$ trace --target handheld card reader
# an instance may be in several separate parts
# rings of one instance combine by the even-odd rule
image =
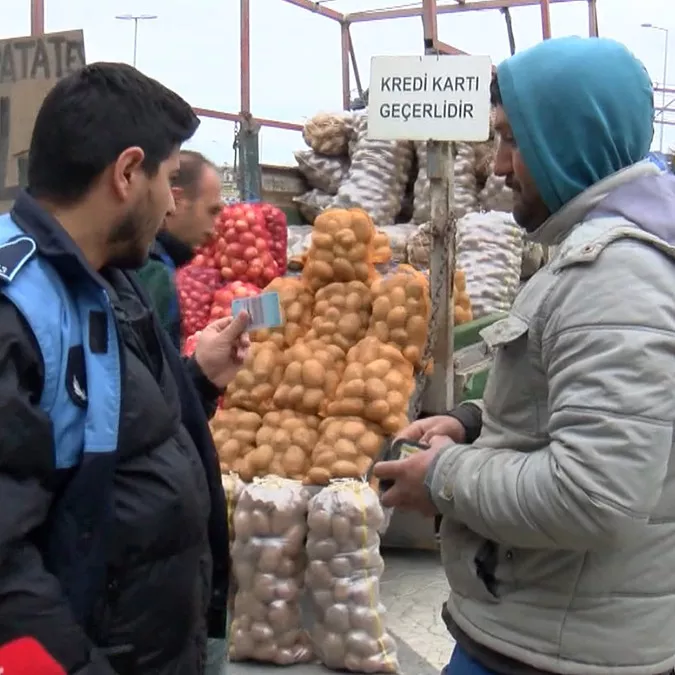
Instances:
[[[401,460],[428,449],[429,445],[403,438],[393,440],[389,438],[385,440],[379,456],[370,469],[369,478],[372,474],[375,465],[381,462]],[[379,485],[380,493],[384,493],[393,486],[394,481],[388,480],[380,480]]]

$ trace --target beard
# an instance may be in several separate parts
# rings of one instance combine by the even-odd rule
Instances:
[[[524,201],[522,194],[519,190],[513,189],[513,201],[512,214],[515,221],[526,233],[531,234],[538,230],[551,214],[541,199]]]
[[[147,260],[149,252],[159,227],[152,222],[145,212],[139,210],[128,214],[113,227],[108,238],[108,248],[109,252],[107,265],[123,269],[136,269],[144,265]]]

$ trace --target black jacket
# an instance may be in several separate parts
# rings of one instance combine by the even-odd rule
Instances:
[[[43,362],[33,334],[15,307],[0,294],[0,427],[3,431],[0,456],[0,645],[20,636],[34,636],[71,673],[94,675],[153,673],[157,675],[198,675],[202,669],[208,619],[213,637],[223,637],[229,568],[227,519],[216,454],[206,420],[215,408],[216,389],[206,380],[195,362],[183,362],[148,307],[148,302],[133,275],[115,269],[103,270],[101,277],[88,266],[66,233],[25,194],[15,204],[15,219],[36,242],[41,255],[50,261],[68,283],[75,283],[85,275],[106,286],[113,299],[124,350],[122,381],[123,399],[114,487],[115,522],[107,540],[106,578],[86,625],[77,625],[58,577],[69,561],[62,556],[53,570],[43,548],[51,519],[74,476],[55,471],[51,422],[38,405],[43,385]]]

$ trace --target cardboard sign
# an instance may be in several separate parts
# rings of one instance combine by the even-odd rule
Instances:
[[[44,97],[59,79],[85,66],[84,38],[81,30],[48,34],[37,37],[25,37],[0,40],[0,214],[8,211],[20,188],[25,186],[29,145],[36,116]]]

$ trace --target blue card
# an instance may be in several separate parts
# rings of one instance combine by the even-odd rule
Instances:
[[[282,326],[284,322],[282,314],[279,294],[276,292],[268,292],[254,297],[235,299],[232,303],[232,315],[236,316],[242,311],[247,312],[251,318],[251,323],[248,330],[255,330],[263,328],[273,328]]]

